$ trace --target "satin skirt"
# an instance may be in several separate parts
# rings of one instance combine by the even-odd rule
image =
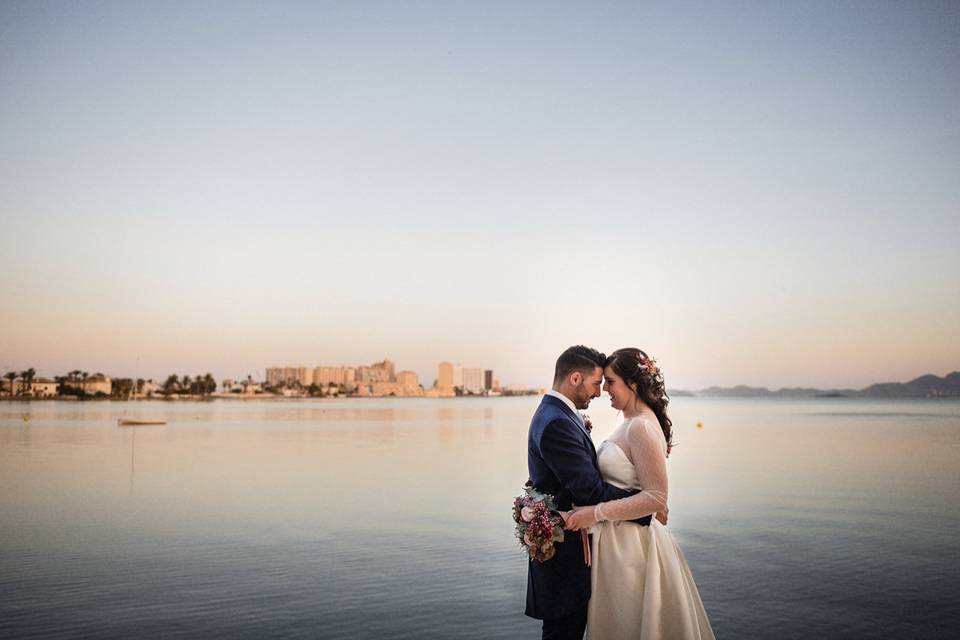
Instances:
[[[714,635],[694,580],[684,556],[666,527],[654,520],[649,527],[629,522],[602,522],[593,530],[591,579],[592,593],[588,609],[588,623],[586,635],[588,640],[643,640],[714,639]]]

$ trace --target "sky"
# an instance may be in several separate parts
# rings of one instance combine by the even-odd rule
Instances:
[[[57,376],[75,368],[117,376],[164,377],[170,373],[262,378],[268,365],[369,364],[386,356],[430,385],[440,360],[493,369],[503,384],[548,385],[558,352],[580,342],[605,351],[635,345],[658,357],[669,387],[695,389],[713,385],[856,387],[960,370],[960,7],[955,3],[731,3],[261,2],[5,2],[0,3],[0,368]]]

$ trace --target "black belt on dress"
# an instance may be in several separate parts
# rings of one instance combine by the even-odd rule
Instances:
[[[651,523],[653,515],[652,514],[645,517],[632,520],[628,520],[641,526],[649,526]]]

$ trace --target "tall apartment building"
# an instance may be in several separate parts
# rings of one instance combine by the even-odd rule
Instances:
[[[484,391],[485,370],[481,368],[462,368],[462,387],[465,392],[478,394]]]
[[[397,373],[397,383],[404,391],[408,393],[419,389],[419,384],[417,374],[412,371],[407,370]]]
[[[314,383],[313,369],[305,367],[297,367],[297,380],[303,387],[308,387]]]
[[[283,367],[269,367],[266,371],[266,381],[268,385],[275,386],[283,384],[287,381],[285,378],[285,371]]]
[[[375,363],[370,366],[362,366],[357,369],[357,378],[359,383],[390,382],[395,382],[396,380],[394,363],[388,359],[383,360],[385,361]]]
[[[356,368],[352,367],[344,367],[318,366],[313,370],[314,378],[314,384],[323,387],[332,384],[338,386],[354,386],[356,382]]]
[[[448,362],[441,362],[438,366],[438,371],[437,388],[446,391],[451,391],[455,388],[462,388],[464,384],[463,379],[463,368],[460,364],[455,365]]]
[[[286,367],[271,367],[266,369],[266,384],[275,386],[283,384],[291,384],[296,382],[306,387],[313,384],[313,370],[306,367]]]
[[[441,391],[451,391],[458,388],[468,393],[479,394],[494,388],[493,371],[474,367],[465,367],[447,362],[441,362],[438,366],[438,375],[436,388]]]
[[[446,391],[452,391],[454,387],[454,365],[448,362],[441,362],[438,366],[437,388]]]
[[[464,388],[463,367],[458,364],[453,366],[453,386],[455,387]]]

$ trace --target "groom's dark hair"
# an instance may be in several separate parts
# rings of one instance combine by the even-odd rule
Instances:
[[[559,384],[568,376],[575,371],[579,371],[585,375],[593,373],[596,367],[604,367],[606,356],[594,349],[583,345],[577,345],[568,348],[560,355],[556,362],[554,384]]]

